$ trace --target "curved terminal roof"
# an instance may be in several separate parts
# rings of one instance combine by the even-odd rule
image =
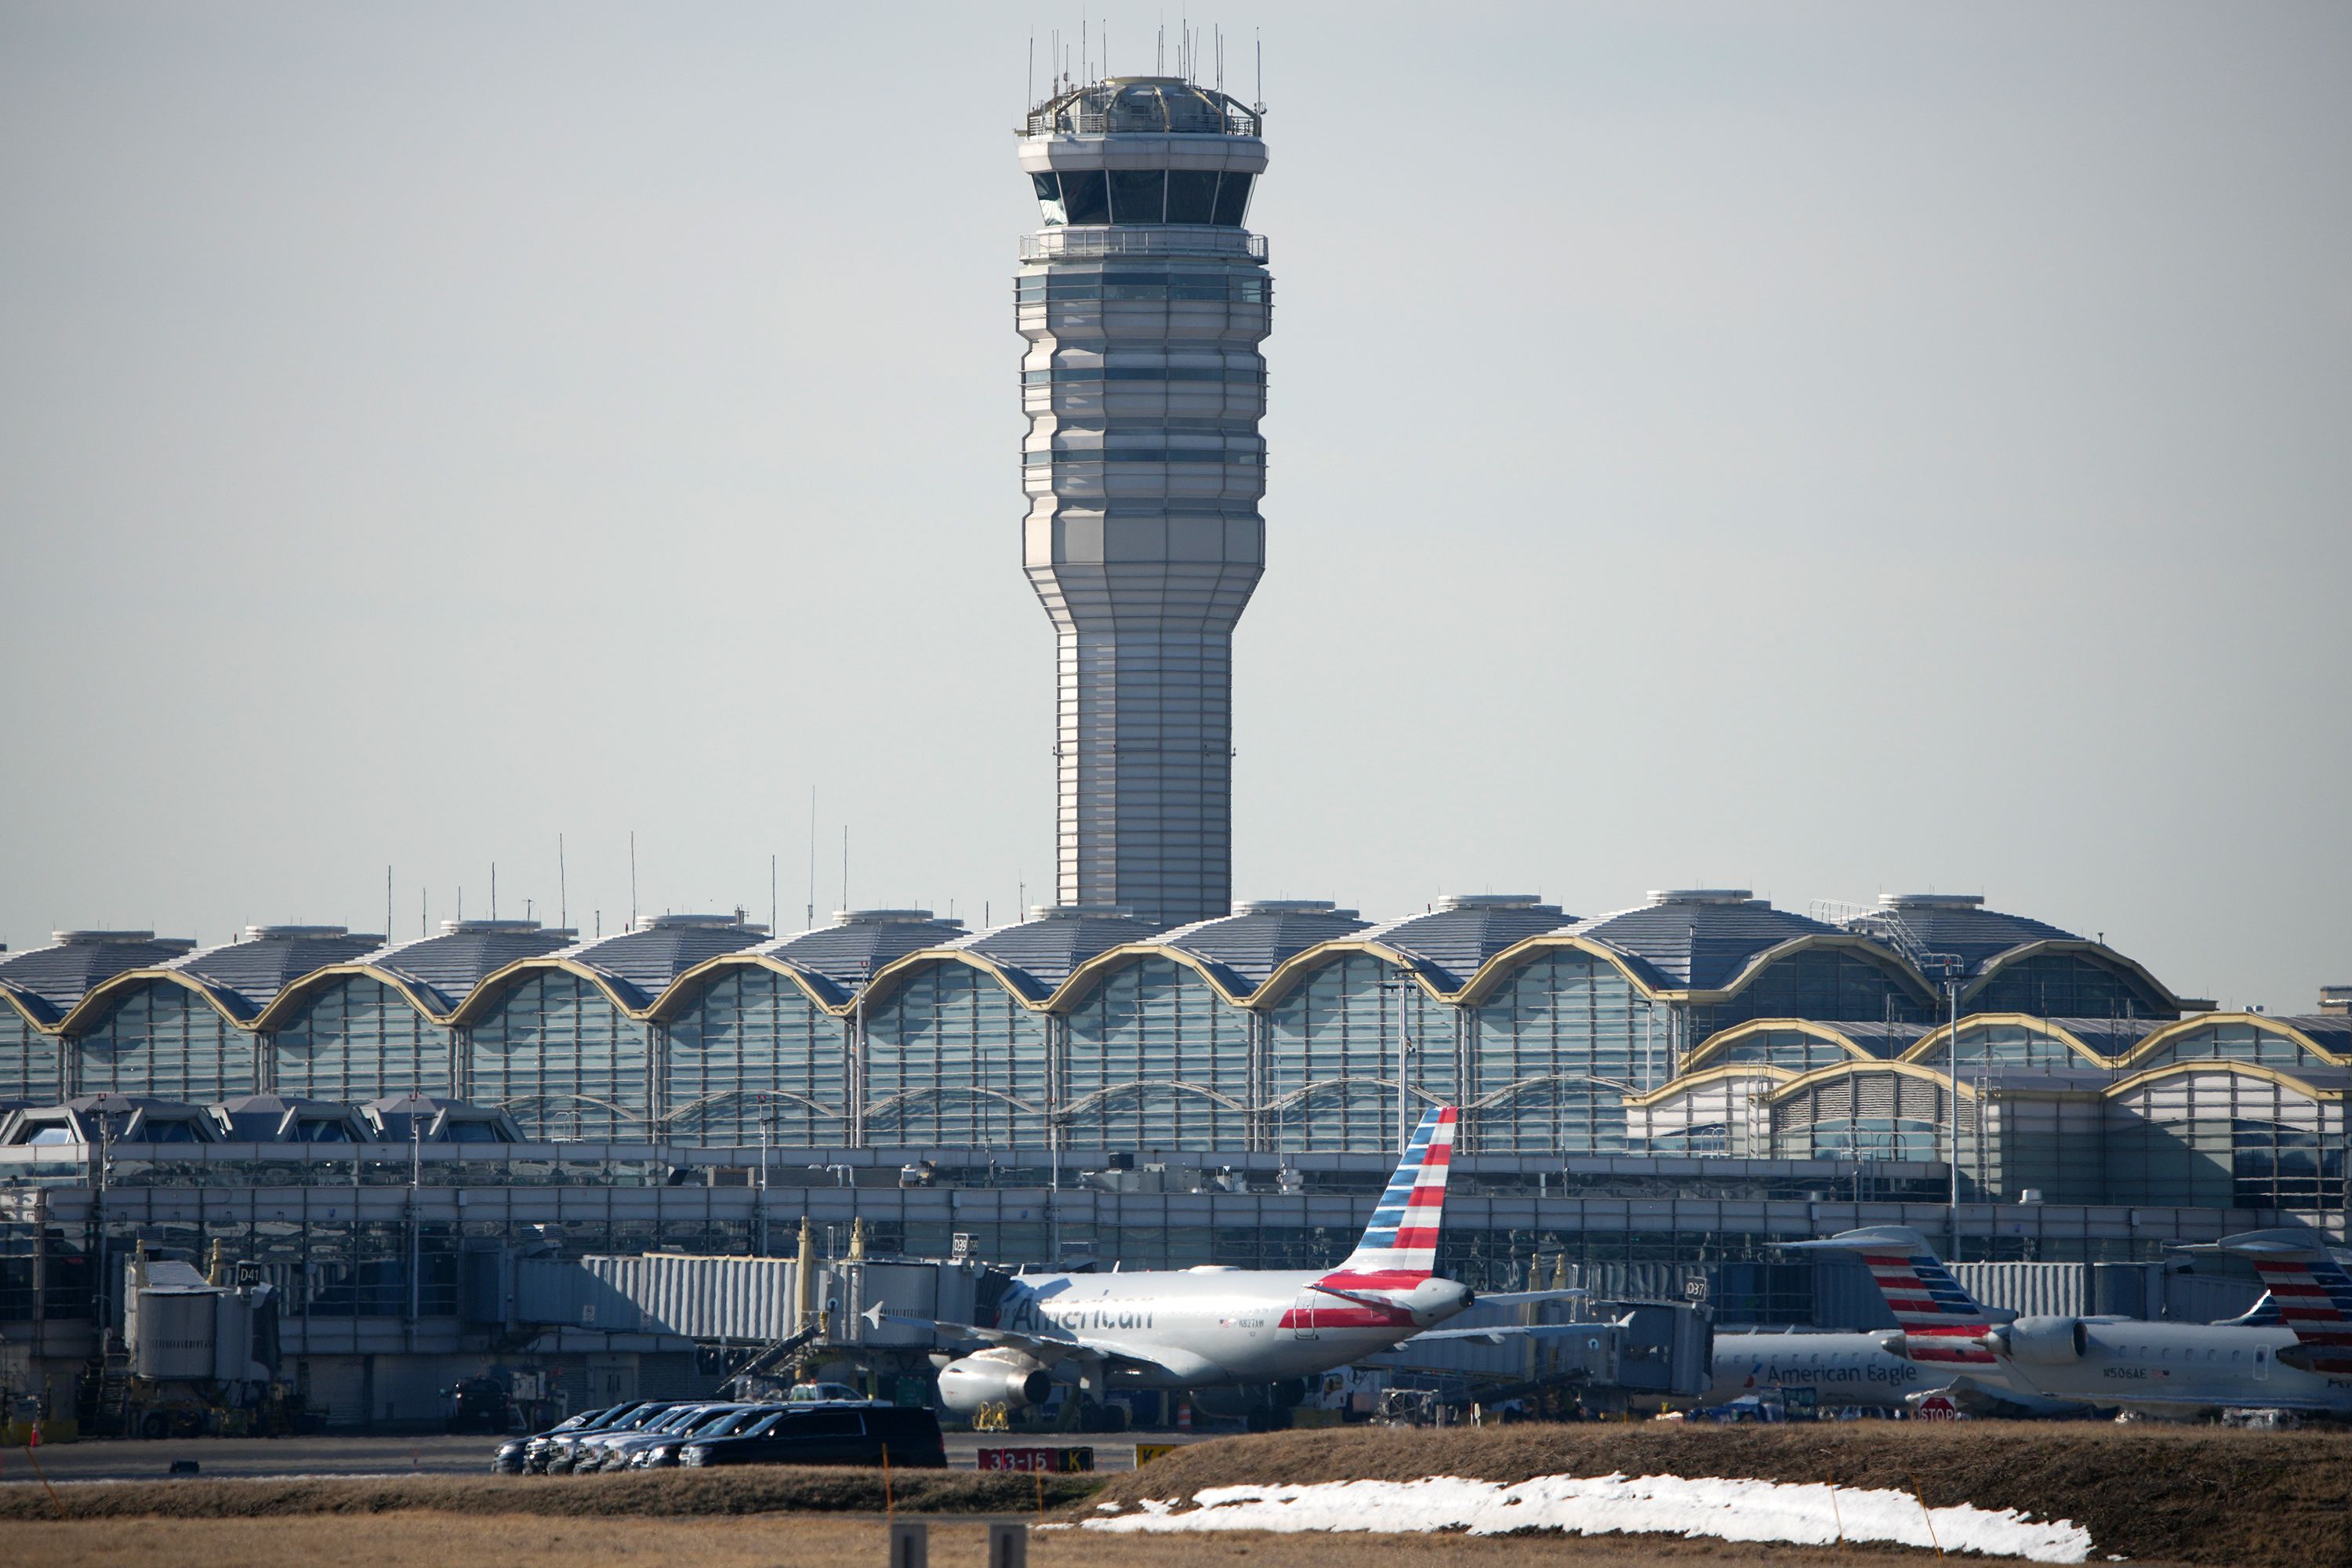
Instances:
[[[1836,932],[1836,928],[1771,906],[1742,888],[1653,890],[1646,905],[1590,920],[1570,928],[1572,933],[1603,943],[1628,959],[1654,988],[1711,990],[1727,987],[1757,956],[1775,946],[1805,936]]]
[[[1950,953],[1959,958],[1970,974],[1981,973],[1999,955],[2028,943],[2044,941],[2082,941],[2077,934],[2041,921],[1984,909],[1980,895],[1890,894],[1879,896],[1878,909],[1846,921],[1844,929],[1873,938],[1916,959],[1919,952]]]
[[[1435,990],[1448,994],[1462,990],[1488,960],[1523,940],[1574,924],[1574,917],[1564,915],[1559,906],[1540,901],[1537,895],[1485,894],[1451,896],[1442,899],[1433,910],[1375,926],[1360,933],[1361,939],[1391,949],[1411,961]]]
[[[1028,136],[1055,135],[1181,134],[1259,136],[1262,129],[1262,114],[1224,93],[1176,77],[1116,77],[1064,90],[1030,110],[1022,133]]]
[[[577,943],[546,955],[591,970],[608,982],[632,1010],[642,1012],[678,975],[710,958],[756,946],[770,935],[767,926],[744,921],[740,912],[730,915],[667,914],[644,918],[620,935]]]
[[[58,931],[52,944],[0,958],[0,984],[12,991],[44,1022],[56,1023],[94,986],[121,973],[161,966],[187,954],[196,944],[188,939],[158,939],[152,931]]]
[[[404,982],[439,1014],[449,1015],[488,976],[522,959],[545,955],[577,944],[577,932],[568,929],[549,929],[533,921],[444,921],[439,934],[379,948],[356,961],[362,965]]]
[[[961,921],[939,917],[928,909],[871,909],[836,910],[833,924],[802,932],[757,948],[758,956],[780,960],[826,983],[842,1001],[856,994],[872,974],[896,960],[922,950],[946,946],[967,938]]]
[[[1340,909],[1329,900],[1249,900],[1235,904],[1234,913],[1169,931],[1157,939],[1160,943],[1194,956],[1230,994],[1243,996],[1258,989],[1285,961],[1318,943],[1358,935],[1369,928],[1354,910]]]
[[[1116,906],[1033,906],[1026,921],[976,933],[948,944],[983,957],[1001,969],[1033,1000],[1042,1000],[1061,985],[1080,964],[1115,948],[1150,942],[1164,928]]]
[[[340,926],[249,925],[237,942],[192,952],[156,967],[193,976],[203,984],[233,1012],[250,1018],[289,985],[319,969],[349,963],[382,945],[383,935],[353,933]]]

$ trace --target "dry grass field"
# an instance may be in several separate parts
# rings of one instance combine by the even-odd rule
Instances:
[[[315,1516],[250,1521],[114,1520],[76,1523],[8,1523],[4,1529],[10,1561],[50,1568],[885,1568],[887,1533],[882,1521],[789,1516],[689,1520],[542,1518],[411,1512],[364,1519]],[[1770,1549],[1675,1541],[1472,1539],[1457,1536],[1292,1536],[1247,1533],[1213,1537],[1112,1537],[1062,1531],[1032,1533],[1034,1568],[1330,1568],[1343,1557],[1350,1568],[1721,1568],[1761,1563],[1781,1568],[1920,1568],[1933,1558],[1924,1552]],[[935,1568],[984,1568],[986,1532],[980,1524],[934,1522],[929,1558]]]
[[[1108,1477],[1097,1499],[1130,1504],[1144,1498],[1188,1498],[1204,1487],[1357,1479],[1407,1480],[1435,1474],[1513,1483],[1545,1475],[1727,1477],[1917,1491],[1927,1504],[2018,1510],[2038,1520],[2066,1519],[2089,1528],[2096,1551],[2134,1559],[2286,1568],[2352,1563],[2352,1434],[2332,1431],[2263,1433],[2144,1423],[1868,1423],[1736,1426],[1675,1424],[1534,1426],[1423,1433],[1360,1428],[1227,1438],[1182,1449],[1132,1473]]]
[[[2352,1563],[2352,1434],[2253,1433],[2145,1425],[1866,1423],[1727,1427],[1675,1425],[1536,1426],[1429,1432],[1356,1428],[1217,1439],[1183,1448],[1135,1471],[1099,1477],[899,1472],[889,1500],[901,1513],[932,1517],[940,1568],[981,1562],[984,1538],[975,1516],[1092,1518],[1103,1501],[1180,1500],[1211,1486],[1456,1476],[1509,1484],[1543,1475],[1726,1477],[1911,1490],[1937,1508],[1965,1501],[2086,1526],[2096,1559],[2280,1568]],[[687,1563],[698,1568],[771,1568],[882,1561],[884,1489],[877,1471],[750,1468],[572,1478],[430,1477],[108,1483],[0,1487],[0,1563],[158,1564],[158,1568],[315,1568],[346,1562],[383,1568],[561,1568]],[[1040,1568],[1327,1568],[1339,1553],[1350,1563],[1507,1568],[1573,1558],[1580,1568],[1655,1563],[1888,1563],[1922,1555],[1895,1550],[1820,1551],[1643,1537],[1474,1539],[1460,1535],[1117,1535],[1066,1530],[1038,1534],[1032,1552]]]

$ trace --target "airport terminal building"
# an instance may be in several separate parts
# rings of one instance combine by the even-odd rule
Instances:
[[[1520,1286],[1539,1268],[1706,1296],[1728,1321],[1813,1321],[1813,1272],[1773,1246],[1856,1224],[1913,1224],[1975,1258],[2147,1262],[2171,1244],[2301,1220],[2342,1235],[2352,1019],[2340,991],[2302,1016],[2215,1012],[2104,942],[1965,897],[1905,896],[1796,913],[1730,889],[1672,889],[1587,915],[1529,897],[1481,895],[1380,921],[1324,902],[1231,900],[1232,631],[1264,567],[1268,246],[1244,224],[1267,161],[1260,109],[1180,78],[1067,84],[1027,114],[1018,142],[1043,226],[1022,243],[1013,305],[1022,346],[1024,563],[1056,635],[1058,902],[985,931],[918,910],[845,910],[817,930],[781,935],[733,914],[658,916],[592,940],[524,921],[456,921],[410,942],[330,927],[259,925],[205,950],[141,931],[74,931],[0,960],[0,1383],[34,1387],[103,1360],[135,1247],[248,1264],[281,1285],[286,1343],[343,1419],[415,1419],[435,1382],[520,1350],[692,1382],[694,1345],[675,1334],[576,1321],[521,1341],[467,1305],[468,1257],[498,1252],[775,1254],[809,1221],[838,1244],[859,1225],[876,1250],[1027,1261],[1312,1267],[1347,1250],[1423,1107],[1463,1107],[1444,1265],[1476,1287]]]

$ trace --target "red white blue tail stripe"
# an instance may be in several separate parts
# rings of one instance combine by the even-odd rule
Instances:
[[[1873,1250],[1859,1254],[1906,1335],[1909,1357],[1917,1362],[1990,1363],[1996,1359],[1985,1342],[1991,1325],[1986,1312],[1932,1253],[1923,1251],[1882,1252]]]
[[[1821,1241],[1790,1244],[1795,1249],[1849,1250],[1861,1258],[1906,1337],[1906,1354],[1916,1362],[1990,1365],[1998,1360],[1986,1342],[1992,1324],[1990,1312],[1974,1300],[1931,1250],[1919,1232],[1903,1226],[1876,1226],[1846,1232]]]
[[[1433,1275],[1448,1174],[1458,1115],[1455,1106],[1433,1107],[1423,1119],[1390,1181],[1355,1251],[1320,1283],[1341,1289],[1410,1289]]]
[[[2248,1256],[2268,1291],[2281,1322],[2293,1330],[2307,1354],[2301,1363],[2312,1371],[2338,1375],[2352,1373],[2352,1278],[2317,1239],[2284,1232],[2267,1232],[2224,1239],[2221,1247]]]

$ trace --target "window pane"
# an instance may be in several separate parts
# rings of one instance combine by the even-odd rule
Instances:
[[[1168,176],[1167,221],[1172,224],[1206,225],[1213,220],[1218,176],[1214,171],[1171,171]]]
[[[1164,171],[1111,171],[1110,184],[1114,222],[1120,224],[1158,224],[1163,221]]]
[[[1074,225],[1103,225],[1110,222],[1107,182],[1102,172],[1069,173],[1062,177],[1062,195],[1067,223]]]
[[[1062,226],[1066,222],[1057,175],[1050,171],[1032,175],[1034,189],[1043,212],[1045,223],[1049,226]]]
[[[1248,174],[1228,174],[1223,176],[1217,197],[1213,221],[1218,226],[1242,227],[1246,213],[1253,176]]]

